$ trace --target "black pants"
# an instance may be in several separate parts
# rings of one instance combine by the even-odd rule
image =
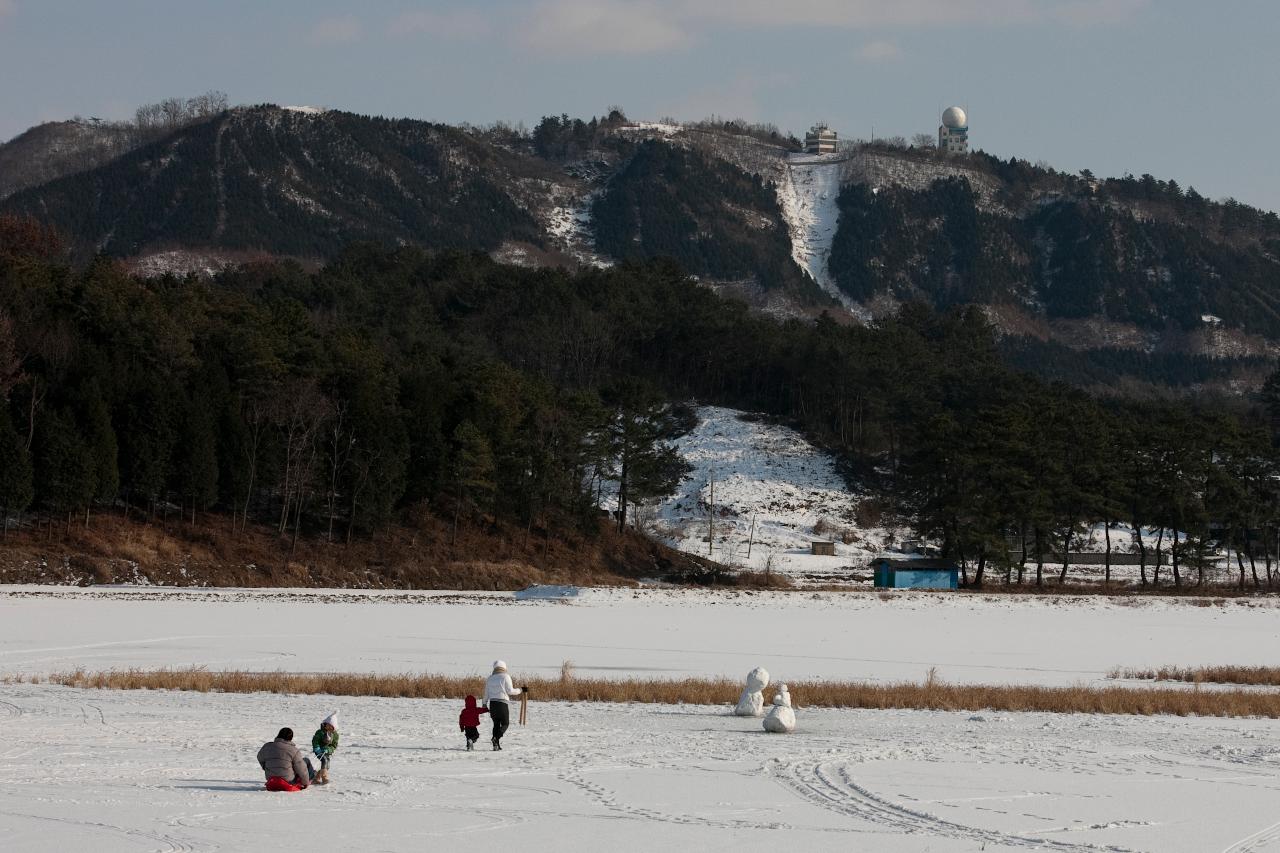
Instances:
[[[477,727],[465,727],[464,731],[466,740],[469,742],[474,742],[478,740],[480,735]]]
[[[491,701],[489,704],[489,712],[493,725],[492,736],[495,741],[500,740],[509,726],[509,703],[500,701]]]

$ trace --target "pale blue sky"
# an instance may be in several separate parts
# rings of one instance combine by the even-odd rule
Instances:
[[[1269,209],[1280,209],[1280,2],[1273,0],[629,0],[542,0],[463,3],[455,0],[254,0],[98,0],[0,0],[0,139],[10,138],[34,123],[78,114],[123,118],[139,103],[220,88],[236,103],[306,104],[451,122],[523,121],[530,126],[546,113],[588,116],[620,104],[633,118],[739,116],[799,133],[820,118],[850,137],[935,132],[940,108],[954,102],[968,107],[973,146],[1073,170],[1089,167],[1101,175],[1149,172],[1218,199],[1229,195]]]

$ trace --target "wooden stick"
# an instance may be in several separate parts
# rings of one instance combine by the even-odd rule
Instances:
[[[522,726],[526,725],[527,721],[527,694],[522,692],[518,722]]]

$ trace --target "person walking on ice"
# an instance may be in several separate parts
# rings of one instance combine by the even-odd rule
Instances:
[[[339,735],[336,729],[338,713],[334,712],[327,716],[313,736],[312,743],[312,750],[321,763],[315,779],[316,784],[324,785],[330,782],[328,772],[332,755],[336,751],[339,741]]]
[[[523,695],[528,696],[528,687],[515,688],[507,670],[506,662],[497,659],[493,664],[492,674],[486,679],[484,691],[484,703],[490,715],[493,725],[491,742],[493,751],[501,751],[501,738],[509,726],[510,718],[510,701],[512,696]]]
[[[466,750],[471,751],[479,738],[480,715],[488,712],[486,708],[477,707],[477,702],[474,695],[466,695],[465,700],[465,706],[459,717],[460,731],[464,732],[466,740]]]

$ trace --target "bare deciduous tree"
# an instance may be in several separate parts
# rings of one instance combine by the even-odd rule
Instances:
[[[356,440],[354,429],[347,421],[347,403],[341,402],[334,405],[326,433],[326,444],[329,479],[327,495],[328,528],[327,533],[327,540],[333,542],[333,530],[337,509],[340,482],[343,474],[347,468]]]
[[[319,390],[313,380],[294,380],[284,388],[273,413],[274,419],[284,438],[285,463],[281,485],[282,503],[279,531],[282,535],[288,531],[291,511],[294,516],[294,533],[295,541],[302,511],[308,492],[313,483],[317,450],[317,438],[332,409],[331,403]]]

